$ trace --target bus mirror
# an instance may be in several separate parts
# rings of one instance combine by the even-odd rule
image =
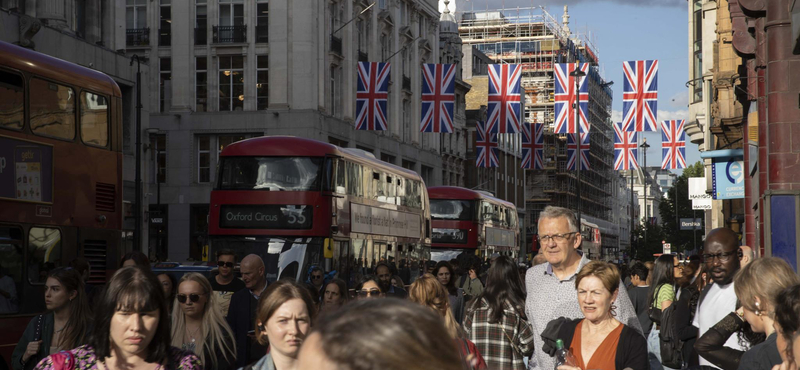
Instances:
[[[330,238],[325,238],[324,241],[324,247],[323,245],[324,251],[324,258],[328,259],[332,259],[333,258],[333,254],[332,241]]]

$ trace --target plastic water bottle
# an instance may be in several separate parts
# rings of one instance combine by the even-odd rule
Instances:
[[[559,366],[563,365],[576,366],[576,361],[570,350],[564,347],[563,340],[557,338],[556,345],[556,360],[554,370],[557,370]]]

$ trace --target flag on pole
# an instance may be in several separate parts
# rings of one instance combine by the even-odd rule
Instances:
[[[638,168],[637,155],[638,151],[637,138],[638,132],[625,132],[621,122],[614,123],[615,134],[614,149],[615,158],[614,167],[615,170],[629,170]]]
[[[497,134],[492,133],[487,131],[485,122],[478,121],[476,124],[476,163],[477,167],[483,167],[487,168],[492,167],[499,167]]]
[[[454,86],[455,88],[455,75],[456,69],[453,64],[423,64],[422,73],[422,98],[420,132],[447,133],[453,133],[453,119],[455,99]]]
[[[555,132],[561,134],[570,134],[578,132],[575,120],[575,111],[574,104],[577,97],[580,101],[579,108],[580,123],[580,131],[587,134],[590,130],[590,123],[588,119],[588,85],[586,81],[586,76],[580,78],[578,92],[576,93],[576,84],[575,77],[570,75],[576,68],[582,71],[588,75],[589,63],[557,63],[554,71],[555,79],[555,92],[554,96],[555,102]]]
[[[489,70],[487,124],[487,132],[499,134],[502,133],[519,133],[521,129],[519,124],[522,122],[521,85],[521,77],[522,69],[521,65],[515,64],[489,64]]]
[[[686,168],[685,151],[685,141],[684,120],[669,120],[662,122],[662,169],[682,169]]]
[[[638,132],[647,131],[657,131],[657,84],[658,60],[640,60],[638,61],[629,61],[623,62],[624,81],[623,88],[623,125],[626,131],[634,131]]]
[[[567,146],[568,157],[567,170],[576,170],[576,167],[578,146],[576,138],[578,134],[568,134],[567,137],[568,141]],[[590,170],[589,161],[589,152],[590,148],[589,137],[589,133],[580,133],[580,156],[581,170]]]
[[[522,151],[522,160],[521,167],[525,169],[544,169],[543,162],[544,136],[543,134],[544,124],[540,123],[533,123],[523,122]]]
[[[358,62],[357,67],[356,115],[355,124],[356,130],[378,130],[383,131],[387,130],[387,111],[388,89],[390,77],[390,65],[387,63],[371,62]]]

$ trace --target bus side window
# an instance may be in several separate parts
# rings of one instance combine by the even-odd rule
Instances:
[[[346,165],[349,171],[350,163],[345,161],[339,158],[336,162],[336,179],[334,184],[335,188],[335,192],[339,194],[347,194],[346,187],[347,189],[346,178],[346,171],[345,169]]]
[[[30,284],[44,284],[50,270],[63,265],[62,260],[61,233],[59,229],[53,228],[32,227],[29,232],[28,239],[28,260],[27,277]]]
[[[30,100],[30,121],[31,129],[35,134],[69,140],[73,140],[75,136],[75,93],[72,88],[36,78],[30,78],[30,96],[37,98]]]
[[[23,230],[17,227],[0,226],[0,289],[8,295],[7,299],[4,295],[0,295],[0,314],[19,313],[20,299],[20,294],[22,290],[23,262]]]
[[[81,138],[85,144],[101,147],[106,147],[108,143],[108,101],[105,96],[95,94],[88,92],[81,92],[81,99],[80,122]]]
[[[23,79],[21,75],[0,70],[0,127],[8,129],[19,130],[23,128],[24,108],[24,90]]]

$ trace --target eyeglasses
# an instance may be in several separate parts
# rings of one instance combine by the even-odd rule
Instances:
[[[317,280],[318,279],[322,279],[322,275],[313,275],[312,274],[311,279]]]
[[[726,262],[730,260],[733,256],[737,254],[736,250],[730,252],[725,252],[714,254],[703,254],[702,256],[705,263],[708,264],[713,263],[714,258],[718,258],[722,262]]]
[[[381,294],[381,291],[378,289],[372,289],[370,290],[360,290],[359,289],[358,294],[360,297],[377,296]]]
[[[216,264],[220,267],[225,267],[232,268],[236,265],[232,262],[228,262],[220,261]]]
[[[577,232],[570,232],[566,233],[550,235],[539,235],[539,239],[541,243],[547,243],[551,240],[555,241],[557,243],[561,243],[565,241],[571,236],[574,234],[577,234]]]
[[[199,301],[201,294],[197,294],[193,293],[188,295],[188,297],[191,302],[195,302],[195,303]],[[177,300],[181,303],[186,303],[187,301],[187,295],[183,294],[177,294],[176,296]]]

